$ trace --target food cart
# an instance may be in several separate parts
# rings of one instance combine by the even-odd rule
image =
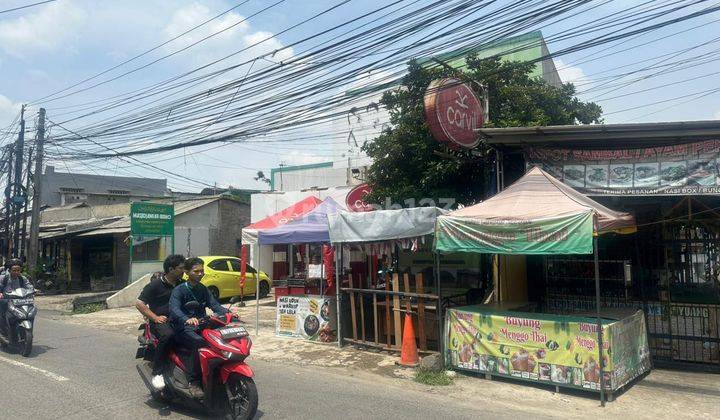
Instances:
[[[265,230],[258,232],[258,242],[260,246],[273,245],[291,245],[303,257],[294,265],[293,276],[287,279],[289,291],[277,297],[276,335],[286,337],[302,338],[310,341],[333,342],[337,340],[336,306],[334,292],[334,251],[329,244],[328,215],[340,212],[340,206],[332,198],[328,197],[310,212],[274,229]],[[294,293],[292,285],[296,285],[295,289],[302,293]],[[313,247],[317,253],[311,255]]]
[[[595,254],[595,312],[571,316],[534,312],[533,304],[501,302],[494,305],[471,306],[448,309],[446,316],[444,357],[456,368],[550,384],[560,387],[575,387],[599,392],[603,404],[606,392],[613,393],[636,377],[650,370],[650,365],[645,320],[642,311],[601,310],[597,246],[598,235],[609,232],[625,233],[634,232],[635,222],[631,215],[613,211],[572,189],[538,168],[534,168],[506,189],[485,202],[438,217],[435,235],[436,252],[472,252],[513,255]]]

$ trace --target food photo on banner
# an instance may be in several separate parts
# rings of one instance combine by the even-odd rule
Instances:
[[[334,298],[329,298],[317,296],[283,296],[278,299],[277,305],[276,336],[298,338],[317,342],[332,343],[337,341],[337,332],[335,302]]]
[[[450,364],[455,368],[500,376],[517,378],[535,382],[544,382],[566,387],[600,390],[600,366],[597,348],[597,326],[593,318],[533,314],[531,318],[525,318],[516,312],[488,310],[479,307],[449,310],[446,347]],[[606,390],[617,390],[650,368],[650,359],[643,314],[638,311],[631,316],[618,320],[603,319],[603,326],[603,356]]]
[[[535,147],[528,147],[525,152],[528,167],[538,166],[582,193],[596,195],[659,195],[716,194],[720,193],[720,140],[708,140],[680,145],[627,149],[570,149]]]

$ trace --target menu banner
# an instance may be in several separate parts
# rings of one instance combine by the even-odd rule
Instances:
[[[278,298],[276,316],[276,336],[302,338],[310,341],[329,342],[337,342],[337,336],[335,299],[318,296],[283,296]]]
[[[600,390],[600,368],[597,338],[597,324],[591,319],[543,315],[536,318],[525,317],[532,314],[521,313],[517,315],[511,313],[493,314],[449,309],[447,313],[447,324],[446,345],[448,360],[455,368],[569,387],[593,390]],[[606,321],[603,326],[603,349],[605,385],[607,389],[615,390],[649,368],[649,354],[646,337],[644,318],[641,311],[631,317],[611,324]]]
[[[529,147],[524,150],[528,167],[538,166],[570,186],[581,192],[592,195],[631,195],[635,196],[652,195],[685,195],[690,194],[707,195],[720,193],[720,140],[708,140],[687,144],[629,149],[570,149]]]

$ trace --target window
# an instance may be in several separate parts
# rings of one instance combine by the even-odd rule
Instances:
[[[230,260],[232,271],[237,272],[241,272],[240,261],[241,260],[233,259],[231,260]],[[246,264],[246,273],[251,274],[255,274],[256,270],[252,267],[251,266]]]
[[[60,187],[59,190],[64,193],[83,193],[85,189],[81,188],[74,188],[64,187]]]
[[[215,260],[209,263],[208,266],[211,269],[219,271],[229,271],[228,269],[227,260],[225,259],[218,259],[220,260]]]
[[[107,190],[109,194],[114,195],[130,195],[130,191],[124,190],[116,190],[111,189]]]
[[[133,261],[154,261],[159,260],[160,239],[156,239],[139,243],[133,244],[133,253],[132,257]]]

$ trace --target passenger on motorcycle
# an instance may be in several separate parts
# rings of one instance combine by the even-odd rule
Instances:
[[[225,314],[230,312],[218,303],[218,302],[200,281],[204,275],[204,264],[201,258],[190,258],[185,261],[184,266],[188,281],[173,290],[170,299],[170,314],[176,334],[176,342],[181,343],[191,350],[189,363],[185,364],[189,367],[187,372],[193,394],[202,393],[202,389],[197,385],[201,375],[199,363],[198,349],[205,346],[205,341],[196,330],[201,320],[206,314],[206,308],[210,308],[216,315]],[[200,303],[195,310],[189,310],[185,308],[186,303],[193,301]]]
[[[169,321],[169,302],[172,291],[182,280],[185,259],[184,255],[170,255],[164,260],[163,267],[164,273],[155,273],[148,284],[142,290],[135,305],[139,312],[147,318],[152,333],[159,341],[153,358],[152,385],[158,390],[164,389],[165,384],[162,374],[167,359],[168,349],[172,342],[174,331]]]
[[[5,263],[6,272],[0,276],[0,325],[4,330],[9,327],[6,323],[6,317],[5,317],[8,305],[7,301],[2,299],[8,294],[19,288],[24,289],[32,289],[33,286],[28,279],[22,275],[23,262],[19,259],[10,259]],[[15,340],[14,334],[10,334],[10,339]]]

